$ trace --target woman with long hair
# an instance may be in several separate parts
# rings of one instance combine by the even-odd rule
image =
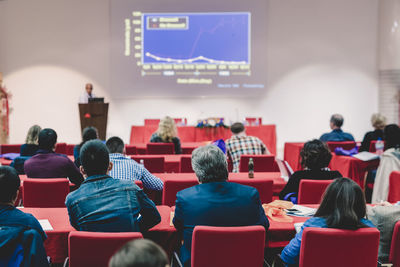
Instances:
[[[96,139],[98,139],[98,132],[97,128],[93,127],[85,127],[82,133],[82,142],[74,147],[74,154],[75,162],[74,160],[75,165],[79,168],[81,164],[80,161],[79,156],[81,147],[88,141]]]
[[[180,140],[177,136],[177,129],[174,121],[171,117],[167,116],[165,118],[161,119],[157,130],[151,137],[150,142],[173,143],[174,143],[175,149],[175,154],[181,154],[182,152],[181,147]]]
[[[20,155],[23,156],[31,156],[35,155],[37,150],[38,150],[38,137],[41,130],[41,127],[38,125],[34,125],[29,128],[26,138],[25,142],[26,143],[22,145],[20,149]]]

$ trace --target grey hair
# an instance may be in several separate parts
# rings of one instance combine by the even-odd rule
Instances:
[[[228,178],[228,173],[227,162],[225,154],[221,150],[221,149],[214,145],[209,145],[197,148],[192,152],[192,157],[191,164],[192,162],[192,167],[200,183],[204,183],[222,181],[226,181]]]
[[[338,114],[333,114],[331,117],[330,122],[332,122],[335,126],[340,127],[343,125],[344,119],[342,115]]]

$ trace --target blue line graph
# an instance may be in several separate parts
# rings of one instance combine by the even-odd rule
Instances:
[[[246,12],[233,13],[227,12],[222,13],[144,13],[142,19],[142,60],[143,64],[156,63],[181,64],[250,64],[250,13]]]

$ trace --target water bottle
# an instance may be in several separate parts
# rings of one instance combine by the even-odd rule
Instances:
[[[140,164],[144,166],[144,160],[142,159],[140,159]]]
[[[384,148],[384,143],[381,138],[378,138],[377,143],[376,141],[375,146],[376,154],[381,155],[383,154]]]
[[[248,168],[248,177],[250,178],[254,178],[254,165],[253,158],[251,158],[249,159]]]

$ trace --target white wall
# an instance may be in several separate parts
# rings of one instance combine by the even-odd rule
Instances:
[[[60,140],[77,143],[80,139],[79,117],[76,102],[86,82],[93,81],[96,95],[104,95],[110,103],[108,135],[121,135],[127,142],[129,138],[130,124],[142,124],[145,117],[160,117],[166,115],[187,117],[193,124],[197,119],[209,116],[225,116],[229,122],[248,116],[262,116],[265,123],[277,123],[279,148],[284,142],[311,139],[329,130],[328,121],[331,113],[342,113],[345,117],[344,129],[352,132],[359,141],[370,126],[369,119],[371,114],[377,111],[377,30],[378,0],[312,0],[290,1],[270,0],[266,14],[268,21],[266,28],[268,36],[268,44],[265,48],[268,58],[265,71],[269,82],[262,98],[232,98],[112,99],[112,87],[109,83],[109,0],[90,0],[80,1],[58,0],[8,0],[0,3],[0,10],[5,13],[6,27],[0,27],[0,69],[5,75],[4,79],[8,89],[13,92],[10,143],[23,143],[27,128],[34,122],[46,127],[53,127],[59,132]]]

